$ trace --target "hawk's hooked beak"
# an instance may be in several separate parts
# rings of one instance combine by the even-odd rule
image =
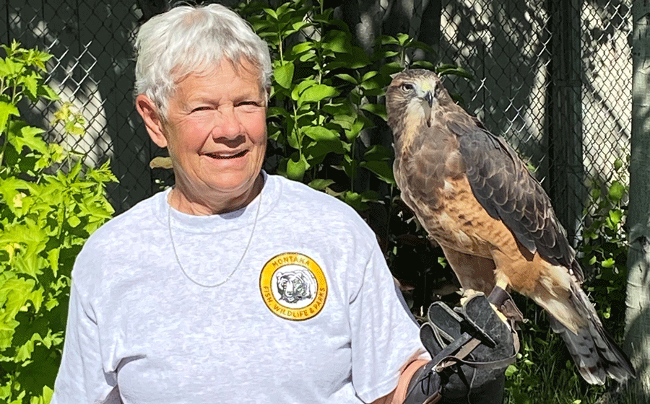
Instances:
[[[427,91],[424,96],[424,98],[427,102],[430,108],[431,108],[433,103],[434,97],[431,91]]]
[[[424,99],[427,103],[429,107],[426,114],[426,122],[428,127],[431,127],[431,118],[432,106],[434,98],[433,94],[431,91],[427,91],[424,96]]]

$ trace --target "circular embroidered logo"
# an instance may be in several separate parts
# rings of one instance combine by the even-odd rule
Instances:
[[[283,318],[297,321],[309,319],[317,315],[324,307],[328,292],[326,280],[323,271],[315,261],[303,254],[297,253],[283,253],[272,258],[264,265],[260,277],[260,289],[264,302],[273,313]]]

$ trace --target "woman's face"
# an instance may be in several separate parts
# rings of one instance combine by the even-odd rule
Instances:
[[[192,74],[179,81],[168,103],[167,119],[160,125],[173,163],[177,189],[186,202],[208,205],[205,213],[219,213],[237,209],[249,203],[259,192],[260,182],[255,180],[259,177],[265,154],[267,137],[266,128],[266,93],[260,86],[256,69],[246,62],[240,64],[236,71],[230,61],[223,60],[216,68],[201,74]],[[187,213],[201,214],[200,210]]]

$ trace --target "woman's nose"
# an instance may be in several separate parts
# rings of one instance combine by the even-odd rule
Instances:
[[[242,134],[242,126],[235,112],[234,108],[230,107],[221,110],[216,121],[215,127],[213,130],[213,137],[217,138],[221,137],[232,138],[238,136]]]

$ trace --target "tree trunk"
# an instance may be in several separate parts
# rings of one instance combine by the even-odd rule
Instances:
[[[630,178],[630,194],[628,223],[630,230],[630,246],[628,258],[628,278],[626,308],[626,329],[625,348],[631,355],[631,359],[638,373],[635,388],[637,402],[650,402],[650,156],[650,1],[634,1],[632,6],[633,32],[631,40],[633,56],[633,91]]]

